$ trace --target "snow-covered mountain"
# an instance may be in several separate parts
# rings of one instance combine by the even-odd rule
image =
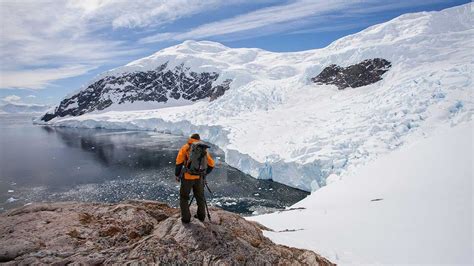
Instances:
[[[305,72],[308,66],[300,55],[294,60],[290,54],[278,54],[256,49],[231,49],[218,43],[205,41],[198,42],[192,41],[187,41],[182,44],[165,49],[151,56],[133,62],[100,75],[82,89],[68,96],[53,110],[42,117],[43,122],[57,117],[76,116],[96,111],[143,109],[144,105],[153,109],[181,105],[191,104],[196,101],[205,99],[214,100],[223,95],[230,87],[237,88],[258,80],[285,80],[291,77],[299,76],[304,83],[311,82],[318,84],[333,84],[340,88],[365,86],[381,80],[384,73],[389,70],[391,64],[387,60],[378,58],[368,59],[345,68],[333,64],[327,67],[318,75],[309,80],[305,76]],[[293,68],[298,64],[300,68]]]
[[[334,42],[326,48],[292,53],[275,53],[253,48],[230,48],[218,43],[189,41],[162,50],[150,56],[102,74],[74,94],[68,96],[52,111],[44,115],[42,120],[55,125],[82,127],[98,127],[154,130],[186,135],[196,132],[225,151],[227,163],[257,178],[266,178],[305,190],[314,190],[325,184],[326,177],[332,174],[341,174],[403,144],[407,136],[428,134],[440,124],[454,124],[472,119],[473,110],[472,91],[474,36],[472,15],[473,3],[436,12],[424,12],[404,15]],[[135,111],[150,103],[154,103],[153,110]]]

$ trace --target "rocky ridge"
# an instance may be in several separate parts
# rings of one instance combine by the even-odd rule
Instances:
[[[159,263],[212,265],[216,264],[225,265],[243,264],[332,265],[329,261],[311,251],[288,247],[275,244],[262,234],[262,229],[270,230],[256,223],[248,221],[236,214],[230,213],[217,208],[211,208],[211,221],[201,222],[194,218],[190,224],[181,224],[179,210],[162,203],[151,201],[127,201],[117,204],[95,203],[80,203],[70,202],[34,204],[13,210],[0,216],[0,261],[9,264],[66,264],[71,263],[90,264]]]
[[[343,67],[333,64],[323,69],[323,71],[315,77],[310,80],[319,85],[323,84],[330,85],[336,85],[340,91],[348,87],[354,88],[369,85],[382,79],[382,75],[388,71],[391,67],[391,63],[385,59],[379,58],[372,59],[368,59],[356,64],[351,65],[347,67]]]
[[[84,89],[69,97],[64,98],[55,109],[43,115],[41,120],[48,121],[56,117],[72,116],[76,116],[95,111],[103,110],[109,107],[113,104],[133,103],[137,101],[144,102],[166,103],[170,100],[178,100],[182,99],[193,102],[199,100],[207,98],[214,100],[223,95],[228,88],[232,80],[227,79],[221,83],[216,82],[219,76],[217,72],[203,72],[199,73],[192,71],[183,64],[181,64],[171,69],[167,69],[167,62],[153,70],[132,72],[115,75],[107,75],[89,85]]]

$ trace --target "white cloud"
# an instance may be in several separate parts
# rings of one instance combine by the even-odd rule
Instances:
[[[223,6],[226,6],[244,2],[243,0],[229,0],[225,1],[217,0],[174,0],[170,1],[156,0],[126,1],[122,0],[84,0],[80,1],[69,1],[68,5],[73,8],[77,9],[88,17],[101,17],[108,22],[110,22],[114,28],[136,28],[152,26],[156,27],[165,24],[172,22],[178,19],[205,11],[213,10]]]
[[[299,0],[286,4],[273,6],[259,9],[255,11],[240,15],[231,18],[205,24],[187,31],[179,32],[163,32],[140,39],[140,43],[155,43],[170,40],[203,39],[218,36],[222,39],[233,40],[261,36],[294,30],[298,30],[301,32],[326,32],[349,29],[367,25],[366,15],[372,13],[430,4],[439,2],[442,0],[426,0],[420,3],[409,0],[403,0],[393,4],[389,1],[365,0],[356,1],[336,0],[331,1],[321,0]],[[338,19],[344,18],[350,13],[353,18],[348,25],[339,23]],[[238,35],[238,37],[232,37],[232,35]],[[313,29],[308,28],[310,25]]]
[[[228,19],[202,25],[186,32],[164,33],[160,33],[153,36],[146,37],[140,40],[143,43],[149,43],[162,41],[164,36],[178,40],[201,38],[224,35],[246,31],[255,30],[277,24],[289,23],[293,23],[303,18],[319,16],[335,11],[346,9],[350,6],[361,3],[341,0],[328,1],[310,0],[301,0],[288,4],[275,6],[264,8]],[[279,30],[274,28],[272,31]]]
[[[128,1],[125,8],[129,10],[128,12],[120,12],[120,15],[114,19],[112,23],[115,28],[126,27],[144,27],[152,25],[156,26],[169,23],[183,17],[189,16],[207,10],[212,10],[225,5],[233,4],[241,1],[234,1],[208,0],[204,1],[200,0],[184,0],[162,1],[153,1],[149,0],[140,2],[134,1]]]
[[[30,98],[36,98],[36,96],[34,95],[28,95],[25,97]]]
[[[0,0],[0,57],[2,61],[0,68],[0,88],[17,88],[38,89],[43,88],[55,80],[84,74],[89,70],[104,64],[119,61],[144,51],[142,48],[121,40],[119,36],[114,36],[114,29],[133,27],[157,27],[183,17],[239,1],[222,1],[178,0],[170,1],[154,0],[134,1],[112,0],[68,0],[4,1]]]
[[[121,42],[108,40],[89,34],[90,27],[80,13],[75,12],[75,9],[67,8],[64,1],[2,1],[0,5],[0,22],[2,26],[0,33],[0,57],[2,61],[0,68],[0,88],[16,88],[37,89],[42,88],[54,80],[83,74],[87,71],[114,58],[125,52],[124,47],[121,46]]]
[[[51,82],[57,80],[81,75],[87,72],[93,68],[89,66],[75,65],[77,66],[68,66],[57,68],[40,68],[29,70],[1,71],[0,74],[0,88],[16,88],[21,89],[25,88],[34,89],[39,89],[43,88]]]
[[[21,99],[22,98],[16,95],[8,95],[1,99],[3,102],[10,103],[16,103],[20,102]]]

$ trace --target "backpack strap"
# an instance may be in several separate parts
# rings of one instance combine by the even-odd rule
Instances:
[[[187,143],[188,146],[185,153],[186,156],[184,162],[184,166],[186,172],[187,170],[187,168],[190,157],[191,144],[189,143]]]

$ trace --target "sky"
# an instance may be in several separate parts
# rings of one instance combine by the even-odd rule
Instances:
[[[425,0],[421,1],[405,0],[394,1],[366,0],[349,1],[345,0],[140,0],[133,1],[118,0],[0,0],[0,104],[11,103],[27,103],[55,105],[69,93],[76,90],[100,73],[154,53],[159,50],[189,40],[207,40],[219,42],[231,48],[252,47],[278,52],[299,51],[324,47],[344,36],[358,32],[372,25],[381,23],[406,13],[425,11],[436,11],[470,2],[469,0]]]

